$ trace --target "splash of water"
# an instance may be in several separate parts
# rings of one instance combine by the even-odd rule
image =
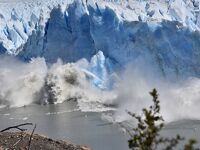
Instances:
[[[28,63],[24,63],[10,57],[1,57],[0,62],[0,104],[14,107],[19,107],[35,103],[61,103],[67,100],[75,99],[81,111],[102,111],[115,110],[113,118],[117,121],[123,121],[129,119],[129,117],[125,111],[128,110],[136,113],[140,113],[142,108],[149,106],[152,103],[151,98],[148,93],[153,88],[157,88],[160,96],[161,106],[161,111],[166,121],[171,121],[186,118],[200,119],[199,109],[200,105],[200,78],[190,78],[174,83],[165,80],[156,76],[155,72],[152,72],[147,69],[141,69],[141,66],[132,66],[127,68],[123,73],[115,75],[114,86],[112,90],[107,91],[95,86],[90,83],[98,76],[86,69],[89,64],[86,60],[82,60],[76,63],[70,63],[64,64],[60,59],[56,63],[48,66],[43,58],[36,58]]]
[[[130,119],[129,115],[126,114],[127,110],[133,112],[140,114],[142,109],[147,107],[152,104],[152,98],[149,93],[153,88],[157,89],[159,93],[159,99],[161,103],[161,112],[166,122],[169,122],[182,119],[199,119],[200,117],[199,109],[200,105],[200,79],[198,78],[190,77],[184,80],[180,80],[176,82],[172,82],[165,80],[167,79],[160,78],[151,72],[147,72],[143,70],[134,69],[131,67],[126,70],[121,76],[120,81],[118,81],[115,89],[115,93],[117,93],[117,97],[116,101],[117,101],[119,107],[115,113],[114,121],[122,121]]]
[[[80,62],[63,64],[62,60],[58,60],[56,63],[49,66],[46,63],[44,58],[38,58],[32,59],[31,63],[24,63],[19,61],[14,58],[8,57],[3,57],[0,61],[0,102],[1,106],[6,105],[12,107],[20,107],[34,103],[51,103],[55,104],[57,103],[61,103],[68,100],[75,100],[78,102],[78,106],[84,111],[93,110],[99,111],[103,111],[108,110],[103,105],[110,105],[114,99],[115,95],[111,92],[104,91],[93,85],[90,83],[96,78],[100,78],[95,76],[92,72],[86,71],[83,67],[83,63]],[[88,63],[85,59],[86,67]],[[80,65],[82,68],[81,70]]]
[[[39,93],[42,87],[43,87],[44,81],[45,75],[46,77],[47,67],[45,61],[43,58],[32,59],[31,63],[26,64],[19,61],[14,58],[8,57],[1,57],[0,60],[0,100],[1,104],[9,105],[9,106],[13,107],[18,106],[22,106],[27,105],[34,101],[36,101],[37,93]]]

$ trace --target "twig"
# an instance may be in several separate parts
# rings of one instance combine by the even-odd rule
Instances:
[[[32,138],[34,132],[36,128],[36,123],[32,131],[29,142],[28,149],[29,150],[30,150]]]
[[[22,130],[21,134],[21,138],[11,147],[14,147],[20,142],[23,140],[23,134],[24,132]]]
[[[113,123],[106,123],[102,124],[98,124],[97,126],[104,126],[113,125]]]
[[[126,126],[122,124],[124,123],[119,123],[121,122],[118,123],[121,128],[125,129],[126,133],[131,137],[133,137],[133,135],[131,131],[126,127],[124,127]]]
[[[22,139],[21,137],[12,147],[15,147]]]
[[[23,123],[25,124],[21,124],[14,126],[9,127],[2,130],[0,132],[4,132],[11,129],[17,129],[21,131],[26,131],[28,129],[24,129],[20,128],[20,127],[28,125],[31,125],[32,127],[33,123]]]

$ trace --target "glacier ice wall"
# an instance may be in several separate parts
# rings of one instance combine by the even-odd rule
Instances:
[[[60,6],[51,10],[50,17],[43,28],[39,25],[37,30],[33,31],[32,35],[28,39],[26,43],[21,49],[18,55],[22,60],[29,60],[33,57],[44,57],[49,62],[55,62],[59,57],[65,62],[75,62],[82,58],[86,58],[88,61],[100,49],[106,57],[110,59],[117,69],[123,68],[126,64],[144,62],[162,76],[172,79],[188,77],[189,76],[200,76],[199,66],[200,63],[199,58],[199,38],[200,36],[198,31],[192,31],[185,27],[179,21],[168,21],[164,20],[160,23],[135,21],[130,22],[125,20],[121,20],[114,10],[108,7],[100,8],[97,3],[93,7],[89,5],[87,7],[81,3],[72,3],[66,10],[62,10]],[[81,10],[83,14],[76,13]]]
[[[198,2],[173,1],[159,2],[154,3],[143,1],[133,1],[127,2],[123,1],[111,2],[100,1],[96,2],[91,0],[87,1],[88,2],[79,0],[75,1],[59,1],[53,0],[45,5],[41,0],[30,4],[21,2],[17,6],[7,7],[12,4],[3,4],[8,8],[7,12],[0,12],[1,16],[1,37],[2,41],[0,45],[1,52],[16,55],[23,60],[28,61],[34,57],[43,57],[50,63],[56,62],[59,57],[65,62],[75,62],[82,58],[89,59],[100,50],[104,53],[105,57],[110,60],[117,70],[122,68],[129,63],[142,63],[144,62],[162,76],[174,79],[186,76],[199,76],[199,51],[198,13],[196,10],[200,7]],[[26,9],[34,9],[31,13]],[[19,11],[21,8],[22,12]]]

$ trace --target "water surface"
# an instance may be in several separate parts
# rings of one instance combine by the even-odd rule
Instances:
[[[68,103],[62,103],[64,104],[50,105],[42,106],[36,105],[19,108],[14,108],[6,109],[8,108],[1,109],[0,114],[0,129],[3,129],[7,127],[25,122],[30,122],[38,124],[35,133],[43,134],[55,139],[62,139],[70,141],[77,144],[85,145],[94,149],[95,150],[128,150],[127,137],[124,133],[119,127],[119,126],[108,122],[101,117],[102,113],[90,112],[85,113],[79,111],[72,105]]]

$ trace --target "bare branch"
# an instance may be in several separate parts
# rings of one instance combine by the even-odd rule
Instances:
[[[20,128],[20,127],[28,125],[32,126],[34,124],[32,123],[23,123],[25,124],[21,124],[14,126],[9,127],[2,130],[0,132],[4,132],[9,130],[12,129],[17,129],[21,131],[26,131],[28,129],[24,129]]]
[[[32,137],[36,128],[36,124],[35,124],[30,137],[28,148],[28,150],[30,150],[31,145]]]

